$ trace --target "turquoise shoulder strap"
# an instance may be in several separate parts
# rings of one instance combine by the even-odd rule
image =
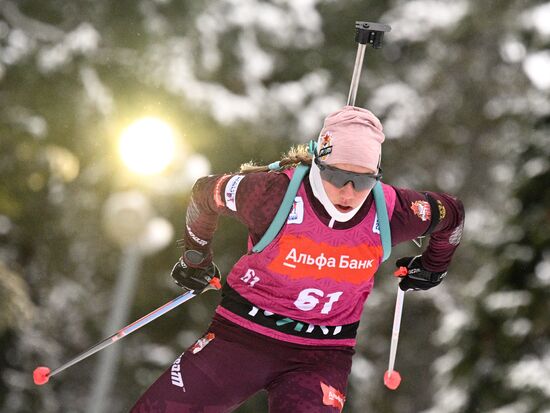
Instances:
[[[280,207],[277,213],[269,227],[261,239],[252,249],[253,252],[260,252],[271,243],[271,241],[275,238],[286,221],[290,212],[300,185],[309,168],[307,165],[299,164],[295,169],[293,176],[290,182]]]
[[[296,168],[280,207],[275,217],[267,230],[259,242],[252,247],[252,252],[260,252],[271,243],[285,223],[292,207],[297,192],[302,181],[310,167],[300,163]],[[378,181],[373,189],[373,193],[383,248],[383,262],[391,255],[391,234],[385,199],[381,183]]]
[[[374,197],[378,221],[383,249],[383,260],[381,261],[386,261],[389,257],[391,253],[392,244],[391,237],[391,232],[389,224],[389,220],[386,205],[385,198],[382,186],[380,182],[377,182],[373,189],[373,195]]]

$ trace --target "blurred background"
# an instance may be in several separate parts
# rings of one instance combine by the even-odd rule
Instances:
[[[168,274],[180,254],[175,241],[181,236],[191,185],[201,175],[233,171],[250,159],[264,164],[278,159],[289,146],[316,138],[325,116],[345,104],[355,60],[355,20],[377,21],[392,25],[381,51],[368,48],[356,105],[371,109],[383,122],[387,139],[383,153],[384,181],[399,186],[452,193],[463,200],[467,215],[464,237],[443,285],[428,292],[406,294],[396,366],[404,380],[394,393],[383,386],[382,376],[387,367],[396,288],[392,258],[378,272],[376,287],[365,307],[345,412],[504,413],[550,413],[550,2],[527,0],[415,0],[411,1],[261,0],[0,0],[0,412],[123,412],[206,329],[220,296],[211,292],[175,310],[108,349],[60,373],[42,388],[32,384],[32,371],[38,364],[55,368],[180,293]],[[225,273],[246,249],[244,228],[229,219],[221,219],[214,243],[215,260]],[[265,394],[259,394],[237,409],[239,413],[267,411]],[[413,243],[394,248],[393,258],[420,251]]]

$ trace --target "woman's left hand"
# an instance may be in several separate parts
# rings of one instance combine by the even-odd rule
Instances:
[[[433,272],[425,269],[422,264],[421,255],[413,257],[404,257],[397,260],[395,265],[398,267],[403,267],[407,269],[407,273],[400,277],[401,279],[399,286],[403,291],[414,290],[427,290],[440,284],[443,278],[447,275],[447,271],[441,272]]]

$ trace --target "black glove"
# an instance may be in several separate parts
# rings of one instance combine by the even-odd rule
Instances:
[[[215,278],[221,279],[219,268],[212,262],[208,263],[205,267],[201,265],[204,259],[204,255],[197,251],[188,249],[174,266],[171,273],[172,278],[173,278],[178,286],[188,290],[192,290],[197,294],[201,293],[204,289],[210,285],[211,281]]]
[[[411,290],[427,290],[440,284],[442,280],[447,274],[447,272],[432,272],[423,268],[422,264],[421,255],[413,257],[404,257],[397,260],[395,265],[398,267],[404,267],[408,270],[406,274],[400,274],[402,279],[399,284],[399,287],[404,291]]]

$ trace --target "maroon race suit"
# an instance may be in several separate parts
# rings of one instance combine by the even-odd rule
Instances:
[[[270,413],[289,412],[338,412],[343,408],[353,352],[353,345],[359,321],[343,326],[306,325],[307,321],[292,319],[283,313],[275,314],[264,308],[259,308],[236,291],[229,282],[224,285],[221,303],[207,333],[179,357],[171,367],[155,382],[137,402],[131,412],[206,412],[230,412],[256,392],[267,389]],[[219,175],[202,178],[195,184],[187,213],[183,247],[201,251],[212,259],[211,245],[219,215],[233,216],[247,226],[249,234],[249,246],[259,241],[272,221],[281,203],[289,183],[288,174],[271,172],[240,175]],[[390,226],[393,246],[430,233],[429,242],[422,256],[422,264],[428,271],[446,271],[461,238],[464,216],[462,203],[450,195],[432,192],[421,192],[385,185],[385,192],[391,191],[393,210],[390,215]],[[311,212],[326,228],[331,224],[334,231],[352,229],[365,223],[374,210],[373,196],[369,196],[355,216],[348,222],[330,222],[331,218],[312,192],[307,176],[300,189]],[[334,339],[336,332],[346,335],[340,346]],[[280,235],[274,242],[280,242]],[[251,279],[244,278],[249,284]]]

